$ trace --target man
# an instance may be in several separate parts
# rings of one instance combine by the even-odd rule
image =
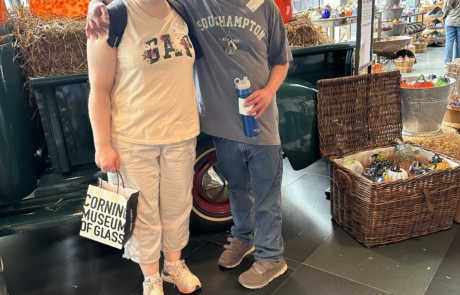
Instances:
[[[266,286],[275,278],[286,272],[287,266],[283,256],[284,247],[281,232],[281,200],[282,154],[278,129],[278,112],[274,95],[286,77],[289,62],[292,58],[280,13],[273,0],[170,0],[171,4],[184,6],[204,54],[203,58],[196,60],[197,86],[201,126],[202,131],[214,137],[219,169],[227,181],[234,224],[231,230],[233,238],[229,238],[229,242],[219,260],[219,265],[225,268],[233,268],[239,265],[244,257],[256,249],[254,256],[256,261],[251,268],[239,276],[239,281],[245,288],[256,289]],[[246,99],[244,107],[254,107],[247,113],[259,120],[261,134],[251,137],[245,136],[240,112],[245,108],[239,107],[234,79],[248,77],[255,92]],[[108,17],[105,7],[95,0],[90,5],[88,17],[87,34],[95,35],[108,25],[100,20],[100,16]]]

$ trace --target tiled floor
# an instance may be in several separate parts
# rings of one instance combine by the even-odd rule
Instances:
[[[283,233],[285,245],[285,255],[289,268],[288,272],[263,289],[250,291],[240,286],[237,280],[239,274],[249,268],[254,260],[252,256],[246,258],[240,266],[232,270],[223,270],[216,265],[228,232],[212,232],[192,231],[190,242],[184,251],[187,264],[203,283],[203,288],[195,294],[212,295],[264,294],[289,295],[311,294],[316,295],[375,295],[386,294],[409,295],[460,295],[460,226],[456,224],[448,230],[401,242],[367,249],[355,240],[333,222],[330,215],[330,203],[323,194],[329,186],[329,168],[327,159],[323,159],[303,170],[294,172],[286,159],[283,180]],[[79,237],[79,224],[75,224],[0,238],[0,250],[5,266],[4,278],[10,295],[65,295],[69,294],[94,295],[142,295],[141,284],[143,277],[137,265],[121,257],[121,251]],[[443,48],[429,48],[428,52],[420,56],[412,74],[442,74],[444,70],[442,62]],[[165,285],[165,295],[180,294],[171,285]],[[0,295],[2,281],[0,275]]]

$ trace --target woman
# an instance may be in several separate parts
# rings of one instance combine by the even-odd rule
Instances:
[[[87,48],[90,84],[89,111],[93,132],[96,152],[95,161],[102,171],[108,173],[109,182],[117,183],[116,171],[120,171],[126,186],[140,190],[138,214],[132,238],[125,246],[124,257],[139,264],[144,275],[143,290],[145,295],[163,294],[162,280],[175,284],[182,293],[191,293],[202,287],[200,281],[188,269],[181,257],[181,251],[189,240],[189,216],[192,204],[191,192],[195,155],[196,137],[199,133],[199,123],[192,68],[195,58],[195,52],[188,36],[188,28],[185,22],[166,0],[123,0],[128,10],[128,23],[118,48],[111,48],[107,42],[107,34],[88,39]],[[160,250],[165,255],[165,263],[160,277],[159,270]]]
[[[443,19],[445,26],[446,35],[445,56],[445,61],[444,59],[445,66],[453,60],[453,54],[455,58],[460,58],[460,44],[459,46],[460,38],[460,15],[459,0],[446,0],[443,6],[443,13],[444,11]]]

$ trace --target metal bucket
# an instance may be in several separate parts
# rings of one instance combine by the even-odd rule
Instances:
[[[391,8],[387,8],[382,10],[382,20],[385,21],[393,21],[396,19],[398,22],[401,17],[404,9],[405,8],[394,8],[396,9]]]
[[[455,84],[456,80],[450,77],[450,84],[445,86],[421,89],[401,88],[403,129],[402,134],[405,136],[413,136],[424,137],[437,135],[442,133],[441,126],[448,101]],[[415,80],[415,77],[405,77],[407,82]]]
[[[393,29],[388,31],[382,31],[381,34],[382,37],[399,36],[404,35],[406,30],[406,24],[393,24]]]
[[[399,5],[401,0],[386,0],[385,4],[387,5],[385,6],[392,7],[395,5]]]

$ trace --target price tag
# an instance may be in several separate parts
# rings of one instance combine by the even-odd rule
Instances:
[[[263,2],[264,4],[264,0],[250,0],[247,4],[246,6],[253,12],[255,12],[262,4]]]

